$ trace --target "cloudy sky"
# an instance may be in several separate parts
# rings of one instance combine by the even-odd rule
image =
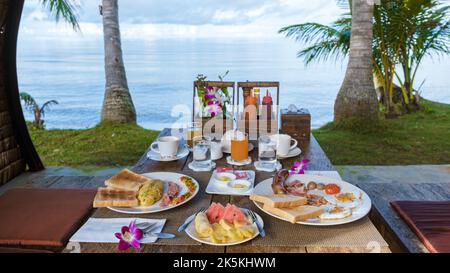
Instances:
[[[336,5],[336,0],[188,0],[119,0],[119,6],[121,29],[123,38],[144,38],[179,37],[275,37],[278,29],[283,26],[300,22],[313,21],[326,23],[330,22],[344,11]],[[26,0],[21,28],[21,35],[28,37],[38,35],[48,37],[73,36],[82,35],[86,37],[101,37],[102,32],[101,19],[98,10],[101,0],[79,0],[79,19],[82,33],[73,33],[68,26],[63,23],[55,24],[53,19],[49,17],[47,12],[41,8],[38,0]]]

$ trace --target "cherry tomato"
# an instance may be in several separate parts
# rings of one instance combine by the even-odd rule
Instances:
[[[331,195],[338,194],[341,190],[339,186],[335,184],[327,184],[324,189],[324,190],[326,194]]]

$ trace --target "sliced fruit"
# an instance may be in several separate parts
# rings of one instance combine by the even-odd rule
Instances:
[[[234,205],[228,204],[225,208],[224,214],[223,216],[224,220],[228,222],[229,223],[234,223],[234,221],[245,223],[247,222],[247,218],[246,216],[238,207]]]
[[[219,222],[219,223],[222,227],[224,229],[227,231],[229,231],[233,229],[234,229],[234,225],[229,223],[223,219],[222,218]]]
[[[206,212],[207,217],[209,221],[211,224],[218,223],[224,217],[225,209],[221,204],[217,203],[212,203],[211,205]]]

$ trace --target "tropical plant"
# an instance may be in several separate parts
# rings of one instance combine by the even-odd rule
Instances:
[[[119,25],[118,0],[102,0],[101,13],[103,20],[104,46],[105,52],[105,75],[106,77],[105,92],[101,115],[101,121],[112,121],[124,123],[136,123],[136,112],[128,86],[125,68],[122,53],[120,30]]]
[[[395,73],[397,79],[401,87],[406,105],[415,105],[419,104],[418,97],[414,90],[417,72],[424,57],[443,56],[441,55],[450,54],[450,6],[441,4],[438,0],[411,0],[407,1],[402,1],[403,6],[401,9],[404,13],[401,19],[403,23],[400,27],[404,30],[405,42],[401,42],[399,60],[402,70],[402,75]]]
[[[449,7],[436,0],[384,0],[374,7],[373,46],[373,65],[375,80],[381,84],[383,90],[380,94],[380,98],[388,112],[392,110],[395,95],[394,90],[400,89],[401,95],[399,99],[406,109],[417,108],[419,102],[415,86],[417,73],[424,56],[438,56],[450,53],[450,30]],[[339,59],[348,55],[350,43],[351,17],[351,12],[344,14],[330,26],[314,23],[299,24],[283,28],[279,32],[311,45],[301,50],[297,55],[304,59],[306,64],[316,61],[327,60],[332,58]]]
[[[47,110],[50,110],[50,106],[58,104],[58,101],[54,100],[51,100],[47,101],[40,106],[33,97],[29,94],[25,92],[21,92],[20,94],[20,98],[23,102],[27,110],[31,112],[34,116],[34,126],[38,129],[43,129],[44,127],[44,122],[43,117],[44,117]]]

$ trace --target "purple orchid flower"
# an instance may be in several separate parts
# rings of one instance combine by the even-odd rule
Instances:
[[[294,162],[293,166],[289,172],[291,174],[303,174],[305,173],[304,170],[305,169],[308,167],[309,160],[305,159],[300,162]]]
[[[218,115],[218,114],[222,112],[222,109],[219,103],[220,102],[214,101],[209,101],[208,104],[208,106],[206,106],[206,110],[208,114],[212,117],[214,117]]]
[[[204,100],[205,99],[207,101],[215,98],[216,97],[216,93],[213,87],[207,87],[205,90]]]
[[[216,98],[215,94],[210,94],[206,93],[204,97],[206,101]]]
[[[118,246],[118,250],[121,251],[127,250],[128,248],[132,247],[136,249],[140,249],[140,239],[141,239],[143,235],[142,230],[138,229],[136,226],[136,222],[135,220],[130,222],[131,223],[127,226],[123,226],[121,230],[121,233],[115,233],[115,236],[120,240]]]

